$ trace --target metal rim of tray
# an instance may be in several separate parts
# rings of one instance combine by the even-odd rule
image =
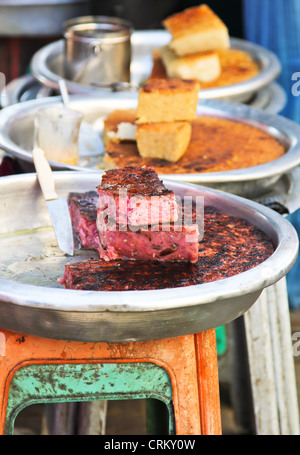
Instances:
[[[261,110],[246,105],[218,100],[200,100],[199,105],[200,111],[212,115],[221,115],[225,118],[239,120],[264,129],[268,131],[273,135],[288,142],[288,150],[286,154],[276,160],[263,164],[247,168],[226,171],[186,174],[161,174],[165,178],[176,181],[203,184],[227,183],[232,182],[249,182],[281,175],[288,172],[300,164],[300,126],[294,122],[281,116],[269,114]],[[51,97],[28,101],[7,107],[0,111],[0,147],[5,151],[22,160],[33,162],[31,153],[16,145],[9,135],[9,130],[16,119],[31,116],[40,107],[50,104],[61,103],[61,97]],[[73,95],[70,102],[74,108],[80,109],[80,103],[93,103],[100,107],[102,103],[109,103],[119,109],[127,109],[137,105],[138,93],[134,92],[127,93],[123,92],[113,93],[105,92],[98,96],[91,96]],[[54,162],[49,162],[54,169],[94,171],[96,170]]]
[[[49,87],[41,85],[31,74],[27,74],[10,82],[1,93],[1,104],[3,108],[26,100],[30,100],[55,95],[55,91]],[[287,101],[287,96],[285,90],[276,82],[272,82],[271,84],[258,90],[246,104],[253,107],[262,109],[271,114],[279,114],[284,108]]]
[[[281,71],[281,65],[276,55],[270,51],[258,45],[239,38],[231,38],[231,46],[248,52],[261,65],[261,70],[259,74],[248,80],[235,84],[223,87],[204,89],[200,91],[200,98],[205,99],[228,98],[242,95],[246,97],[256,91],[274,81]],[[54,58],[62,57],[63,53],[64,40],[59,40],[45,46],[36,52],[33,57],[30,65],[33,76],[42,84],[57,90],[59,89],[59,81],[63,74],[58,74],[49,68],[49,61]],[[167,31],[161,30],[151,30],[147,31],[134,31],[132,35],[133,58],[132,65],[132,69],[139,58],[134,58],[135,47],[153,43],[153,49],[167,43],[170,39],[170,35]],[[85,94],[96,93],[103,90],[95,87],[87,86],[67,80],[66,81],[69,92],[75,94]],[[144,74],[142,79],[146,79],[150,74]]]

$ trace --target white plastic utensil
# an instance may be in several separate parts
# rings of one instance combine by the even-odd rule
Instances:
[[[74,243],[72,225],[67,200],[58,196],[55,189],[55,185],[51,168],[46,158],[42,149],[35,147],[32,152],[33,160],[41,188],[49,213],[55,233],[59,249],[72,257],[74,254]]]
[[[92,125],[84,121],[82,121],[79,133],[79,145],[80,155],[82,156],[101,155],[104,151],[104,146],[100,136],[99,132],[94,129]],[[65,80],[60,78],[59,82],[59,86],[62,99],[64,106],[68,109],[73,109],[70,106],[70,98]]]

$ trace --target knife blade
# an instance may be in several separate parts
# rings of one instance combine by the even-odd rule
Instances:
[[[74,256],[74,248],[73,231],[67,200],[58,196],[55,189],[55,185],[52,170],[46,158],[42,149],[35,147],[32,152],[33,160],[39,182],[48,210],[54,230],[58,245],[60,250],[69,255]]]

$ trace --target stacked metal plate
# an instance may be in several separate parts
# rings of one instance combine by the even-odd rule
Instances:
[[[281,66],[276,56],[271,52],[257,45],[241,39],[231,38],[231,47],[247,52],[258,64],[260,71],[258,75],[246,81],[232,85],[201,90],[201,99],[219,99],[246,103],[251,106],[264,109],[271,113],[279,113],[286,103],[285,91],[274,81],[281,71]],[[2,106],[6,106],[20,101],[57,94],[59,89],[59,81],[64,75],[63,65],[64,57],[64,39],[48,44],[35,53],[31,62],[31,74],[20,78],[9,84],[2,96]],[[170,39],[169,33],[163,30],[150,30],[148,31],[134,31],[131,38],[132,54],[130,73],[130,87],[135,90],[143,84],[150,74],[153,66],[153,51],[166,44]],[[96,86],[85,85],[66,79],[67,88],[71,94],[101,94],[104,89]],[[125,83],[124,89],[128,88]]]
[[[250,168],[224,172],[167,175],[162,176],[177,181],[185,181],[218,188],[236,194],[252,198],[259,197],[279,182],[281,191],[285,194],[290,191],[291,178],[286,178],[287,174],[299,165],[299,127],[291,122],[276,115],[284,108],[286,101],[285,92],[275,81],[281,69],[278,59],[272,52],[244,40],[231,38],[231,46],[247,52],[258,64],[261,70],[259,74],[251,79],[231,86],[201,90],[198,112],[203,114],[210,113],[237,120],[239,119],[266,129],[286,146],[287,152],[282,158],[271,163]],[[60,103],[59,90],[59,81],[63,75],[63,39],[42,47],[33,57],[31,63],[31,74],[22,77],[10,83],[2,93],[2,104],[5,108],[0,114],[0,148],[18,158],[27,172],[33,170],[31,153],[33,130],[33,120],[37,109],[45,105]],[[104,117],[113,110],[133,108],[137,105],[138,91],[136,87],[140,87],[150,74],[153,64],[153,51],[171,40],[169,33],[163,30],[133,31],[132,38],[131,85],[136,89],[113,92],[109,89],[87,86],[66,80],[67,87],[71,95],[71,105],[84,113],[86,121],[92,124],[101,137]],[[81,156],[78,166],[70,166],[55,162],[51,163],[53,169],[65,169],[94,171],[101,169],[102,150],[87,149],[81,142]]]
[[[243,104],[214,100],[203,100],[198,103],[198,114],[216,115],[229,119],[239,120],[263,129],[282,142],[286,149],[286,153],[280,158],[268,163],[248,168],[227,171],[184,174],[165,174],[161,177],[176,181],[194,183],[213,187],[243,196],[253,198],[261,195],[270,190],[283,176],[297,167],[300,163],[300,126],[289,120]],[[50,106],[61,105],[61,98],[56,96],[27,101],[7,107],[0,112],[0,147],[15,157],[27,166],[26,170],[30,170],[33,162],[32,157],[34,120],[37,110],[45,105]],[[91,124],[101,137],[105,117],[115,109],[131,109],[137,107],[138,93],[119,92],[115,93],[107,92],[97,96],[75,95],[71,98],[70,107],[83,112],[85,121]],[[80,158],[77,166],[56,162],[50,162],[53,169],[64,169],[103,172],[103,148],[93,148],[93,144],[88,143],[90,137],[79,140]]]
[[[228,86],[205,89],[201,90],[201,99],[221,99],[239,102],[249,101],[254,94],[259,90],[271,84],[279,74],[281,69],[280,63],[276,56],[271,52],[257,45],[241,39],[231,38],[231,47],[247,52],[258,64],[260,71],[258,75],[248,80]],[[139,31],[133,32],[131,41],[132,49],[131,72],[131,79],[130,81],[133,86],[139,86],[145,81],[150,74],[153,64],[153,51],[168,43],[170,39],[169,33],[163,30],[152,30],[148,31]],[[58,82],[63,75],[64,40],[59,40],[48,45],[39,50],[33,57],[31,64],[31,69],[32,73],[37,80],[44,85],[53,89],[59,89]],[[92,94],[104,90],[96,86],[85,85],[72,81],[67,81],[67,85],[70,93],[79,94]]]

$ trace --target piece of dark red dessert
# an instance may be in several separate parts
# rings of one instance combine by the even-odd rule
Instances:
[[[204,219],[205,227],[203,239],[199,243],[199,257],[197,263],[139,261],[138,267],[136,261],[106,261],[99,259],[91,259],[75,263],[70,263],[65,266],[64,276],[57,281],[67,289],[102,291],[144,290],[174,288],[212,282],[233,276],[255,267],[267,259],[275,250],[271,239],[259,229],[239,218],[233,217],[219,211],[212,207],[206,207]]]
[[[197,284],[197,276],[193,274],[197,271],[197,265],[189,263],[155,262],[147,261],[139,261],[138,268],[136,261],[106,261],[99,259],[90,259],[79,262],[66,264],[64,274],[62,278],[57,281],[67,289],[95,291],[113,291],[140,290],[159,289]],[[196,277],[195,281],[193,277]]]
[[[168,262],[188,262],[195,263],[198,259],[199,231],[199,227],[195,219],[188,220],[182,209],[181,222],[162,223],[158,225],[133,227],[116,224],[108,222],[98,214],[97,221],[97,225],[99,236],[99,244],[98,251],[100,258],[109,261],[118,259],[121,260],[142,260]]]
[[[68,202],[73,230],[82,247],[86,249],[98,249],[99,243],[98,231],[96,225],[97,209],[96,204],[97,206],[98,195],[96,191],[90,191],[81,193],[73,192],[69,193]]]
[[[178,207],[176,197],[173,191],[166,188],[153,168],[145,166],[139,167],[134,167],[128,166],[123,168],[108,170],[103,174],[101,184],[96,188],[99,196],[98,205],[98,211],[105,211],[105,215],[111,219],[115,220],[118,224],[135,226],[156,224],[178,220]]]
[[[109,261],[118,259],[125,260],[135,260],[197,262],[198,256],[199,227],[196,223],[187,224],[182,222],[181,208],[173,191],[168,190],[164,185],[153,168],[144,166],[139,168],[128,166],[124,168],[108,171],[103,175],[101,184],[97,188],[99,198],[97,210],[97,227],[100,241],[98,250],[100,258]]]

